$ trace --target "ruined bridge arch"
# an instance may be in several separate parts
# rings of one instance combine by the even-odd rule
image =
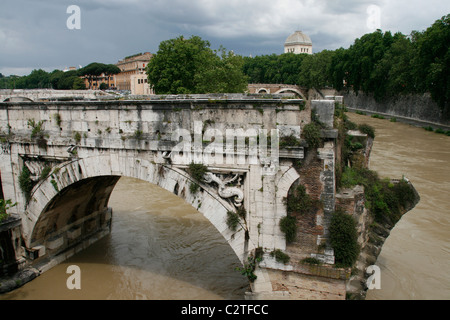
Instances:
[[[107,208],[109,197],[120,177],[124,176],[140,179],[156,185],[180,197],[196,209],[212,223],[230,245],[242,263],[246,254],[246,250],[251,250],[255,247],[246,241],[245,228],[239,228],[235,231],[231,231],[226,224],[227,212],[235,208],[212,192],[205,186],[195,194],[190,193],[189,186],[192,179],[184,170],[154,163],[145,159],[134,157],[120,157],[112,154],[89,157],[66,162],[53,169],[51,174],[34,188],[26,212],[27,219],[24,219],[23,228],[24,239],[28,248],[38,245],[44,245],[47,249],[58,249],[70,245],[70,241],[75,237],[79,240],[94,224],[98,226],[108,221],[106,217],[110,214]]]
[[[306,96],[299,90],[294,88],[283,88],[275,92],[275,94],[288,93],[294,93],[298,95],[300,97],[306,101],[307,100],[308,100]]]

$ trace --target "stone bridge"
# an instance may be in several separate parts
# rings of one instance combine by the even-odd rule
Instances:
[[[331,247],[322,254],[317,254],[317,248],[326,246],[329,218],[334,209],[335,194],[334,171],[336,131],[333,127],[334,101],[305,101],[301,99],[262,98],[244,95],[233,99],[202,96],[171,99],[167,98],[137,101],[86,101],[8,102],[0,103],[0,121],[1,135],[0,168],[3,197],[18,205],[9,210],[16,222],[12,233],[8,233],[15,256],[9,260],[20,269],[29,266],[39,266],[41,272],[71,256],[110,232],[112,211],[108,206],[108,201],[116,183],[123,176],[136,178],[155,184],[180,197],[206,217],[222,235],[244,265],[258,253],[264,259],[254,271],[257,278],[252,284],[248,298],[302,298],[292,290],[298,287],[304,274],[314,278],[310,285],[317,288],[315,277],[322,277],[320,281],[327,289],[306,289],[317,292],[318,298],[345,298],[345,282],[349,275],[345,271],[331,267],[299,268],[292,264],[280,262],[273,253],[287,251],[286,236],[280,229],[280,220],[287,215],[284,199],[300,180],[324,204],[312,222],[314,231],[308,230],[305,246],[296,250],[305,256],[319,257],[331,265],[335,262]],[[329,130],[323,130],[324,148],[311,149],[301,135],[303,126],[311,122],[311,109],[315,109],[321,121],[329,126]],[[299,164],[309,154],[311,166],[298,170]],[[237,225],[229,224],[230,216],[238,217]],[[196,172],[207,169],[199,176]]]
[[[314,88],[310,89],[302,86],[297,85],[283,84],[248,84],[248,92],[252,94],[271,94],[269,95],[277,94],[294,95],[301,99],[308,100],[317,100],[323,99],[330,100],[334,100],[336,95],[336,90],[329,88]]]

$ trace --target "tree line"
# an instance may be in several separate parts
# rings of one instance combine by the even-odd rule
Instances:
[[[250,83],[274,83],[295,84],[309,88],[333,87],[337,90],[352,90],[356,93],[362,92],[373,95],[379,101],[386,98],[394,97],[400,94],[418,94],[429,93],[442,109],[449,111],[450,87],[450,14],[436,21],[432,26],[421,32],[415,30],[409,35],[405,35],[399,32],[393,34],[389,31],[383,32],[379,30],[367,34],[355,40],[353,44],[347,49],[342,48],[332,51],[326,50],[310,55],[302,54],[298,55],[290,54],[258,56],[253,58],[244,58],[244,72],[248,77]]]
[[[265,55],[250,57],[242,57],[222,47],[218,50],[212,50],[209,43],[196,36],[186,39],[182,37],[165,41],[160,44],[158,52],[150,62],[147,68],[148,78],[156,93],[163,94],[229,92],[246,92],[248,83],[268,83],[295,84],[309,88],[317,88],[332,87],[339,91],[344,90],[373,94],[376,100],[395,97],[401,94],[418,94],[429,93],[442,109],[449,110],[450,86],[450,14],[435,21],[430,27],[423,31],[414,31],[409,35],[378,30],[356,39],[348,49],[324,50],[313,55],[292,53]]]
[[[243,57],[221,47],[217,50],[210,49],[210,42],[195,36],[187,39],[182,36],[161,42],[158,51],[149,62],[146,70],[149,82],[157,94],[222,93],[245,92],[249,83],[272,83],[295,84],[309,88],[333,87],[337,90],[352,90],[356,93],[362,92],[373,95],[378,101],[402,94],[418,94],[429,93],[442,109],[449,111],[450,85],[450,13],[435,22],[424,31],[414,31],[409,35],[378,30],[358,38],[348,49],[324,50],[312,55],[291,53],[266,55],[251,57]],[[0,88],[28,88],[83,89],[85,83],[78,77],[85,76],[91,84],[94,77],[103,73],[112,75],[121,71],[114,65],[93,63],[79,70],[65,72],[58,70],[48,73],[42,70],[33,70],[30,75],[22,77],[0,77]]]
[[[108,75],[118,74],[121,70],[116,66],[112,64],[106,64],[94,62],[84,67],[77,70],[64,71],[60,70],[55,70],[51,72],[47,72],[41,69],[35,69],[28,75],[19,77],[13,75],[6,77],[0,74],[0,89],[47,89],[70,90],[82,90],[87,89],[84,80],[80,77],[86,77],[90,86],[93,80],[97,77],[103,74]]]

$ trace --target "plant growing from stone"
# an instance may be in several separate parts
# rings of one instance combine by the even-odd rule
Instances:
[[[29,200],[31,193],[32,190],[34,186],[34,183],[31,178],[31,173],[27,166],[24,165],[24,166],[19,177],[19,184],[20,188],[24,194],[27,201]]]
[[[0,199],[0,222],[1,222],[7,219],[9,215],[7,211],[11,208],[17,205],[17,203],[15,203],[13,204],[11,199],[6,199],[8,200],[2,199]]]
[[[43,127],[44,121],[39,121],[37,122],[33,119],[29,119],[27,123],[28,127],[32,129],[31,135],[31,139],[38,138],[43,138]]]

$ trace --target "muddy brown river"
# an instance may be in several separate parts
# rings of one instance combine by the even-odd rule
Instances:
[[[206,299],[243,299],[249,282],[235,268],[240,266],[240,262],[232,249],[211,223],[200,213],[180,198],[159,187],[143,181],[124,177],[119,180],[108,203],[113,209],[113,218],[111,234],[64,262],[56,266],[22,287],[0,298],[17,299],[111,299],[120,300],[149,299],[153,300]],[[81,277],[81,290],[69,290],[65,284],[69,276],[66,272],[69,265],[76,265],[80,267]]]
[[[0,299],[243,299],[247,286],[247,281],[235,268],[240,265],[237,257],[214,227],[197,211],[172,194],[148,183],[128,178],[121,178],[112,195],[110,205],[113,209],[113,222],[111,234],[65,262],[53,268],[19,289],[0,297]],[[367,300],[412,299],[450,299],[450,137],[430,132],[405,124],[348,113],[350,119],[358,123],[364,122],[376,127],[376,136],[369,166],[383,177],[400,178],[404,175],[411,180],[421,196],[421,202],[400,220],[385,243],[377,262],[381,270],[381,289],[368,291]],[[66,285],[68,265],[79,265],[81,272],[81,290],[69,290]]]

